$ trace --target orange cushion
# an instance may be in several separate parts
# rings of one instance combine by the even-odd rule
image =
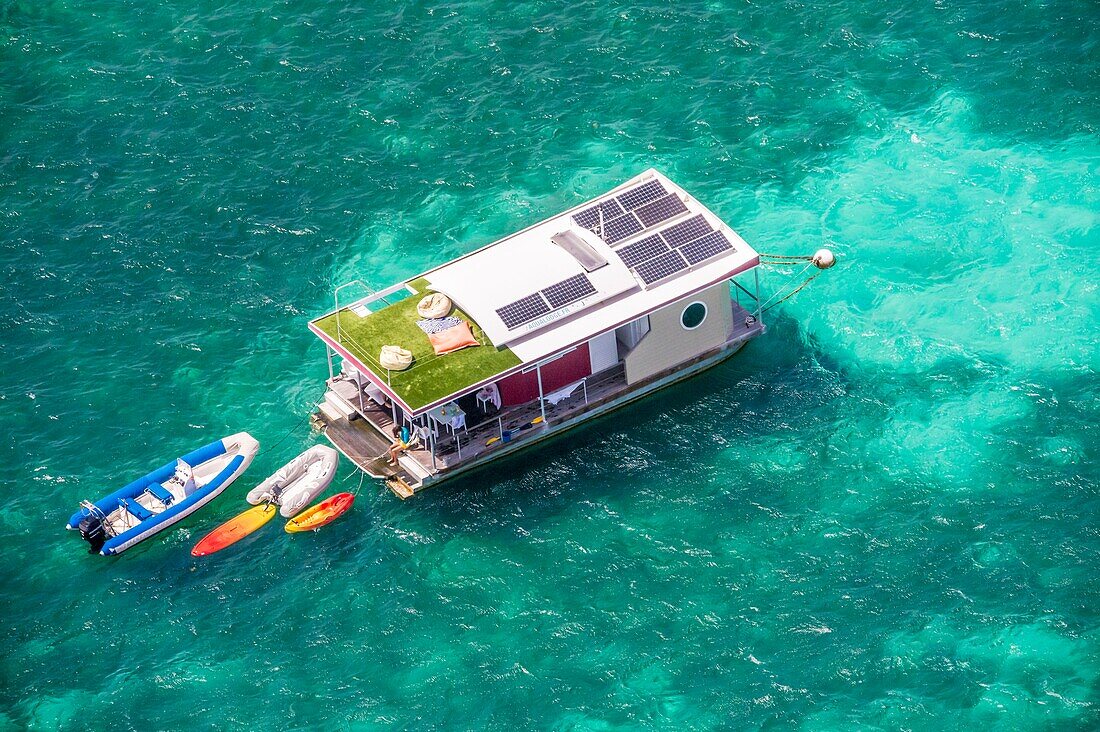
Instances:
[[[439,355],[450,353],[467,347],[480,345],[478,341],[473,337],[469,322],[463,322],[455,326],[428,336],[435,353]]]

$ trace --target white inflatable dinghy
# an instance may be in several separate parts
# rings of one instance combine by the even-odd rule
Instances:
[[[252,505],[268,502],[279,505],[281,515],[286,518],[292,518],[303,510],[321,493],[327,488],[334,478],[338,461],[338,452],[331,447],[315,445],[296,457],[247,494],[247,501]]]

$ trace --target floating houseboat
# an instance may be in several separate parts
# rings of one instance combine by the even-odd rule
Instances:
[[[328,388],[313,419],[330,442],[365,473],[384,481],[401,498],[515,452],[705,370],[730,357],[766,328],[760,318],[758,253],[715,214],[664,175],[651,169],[598,197],[385,290],[372,292],[359,280],[337,287],[332,311],[311,321],[308,326],[327,346],[329,371]]]

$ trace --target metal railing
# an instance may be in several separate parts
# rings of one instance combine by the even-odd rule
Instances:
[[[762,303],[760,295],[760,289],[759,266],[753,268],[755,289],[755,293],[746,288],[734,278],[730,278],[729,281],[736,289],[734,293],[736,305],[741,306],[740,297],[740,293],[743,293],[750,299],[754,306],[750,309],[750,313],[754,320],[760,321]]]
[[[359,285],[369,293],[366,298],[361,298],[347,307],[351,308],[358,304],[366,305],[378,298],[375,290],[361,280],[355,279],[336,287],[334,291],[334,311],[336,319],[336,338],[339,343],[343,343],[340,314],[341,308],[339,301],[339,295],[341,290],[354,285]]]

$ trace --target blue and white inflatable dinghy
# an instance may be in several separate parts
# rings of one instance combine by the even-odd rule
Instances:
[[[94,503],[83,501],[79,510],[68,520],[67,529],[78,530],[91,547],[90,553],[116,555],[169,527],[201,508],[215,498],[248,468],[259,449],[259,442],[245,431],[212,443],[174,460]]]

